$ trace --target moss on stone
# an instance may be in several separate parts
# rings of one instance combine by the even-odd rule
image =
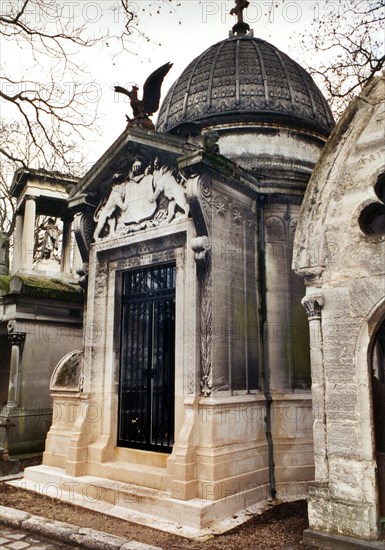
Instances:
[[[24,276],[17,275],[21,280],[22,284],[20,292],[23,295],[68,301],[80,303],[84,301],[84,294],[82,289],[78,285],[65,282],[59,279],[52,279],[44,277]]]
[[[232,179],[240,180],[240,176],[237,172],[237,167],[233,162],[219,154],[215,154],[205,151],[204,158],[211,167],[217,171]]]
[[[0,275],[0,295],[1,295],[9,293],[9,283],[11,276],[9,275]]]

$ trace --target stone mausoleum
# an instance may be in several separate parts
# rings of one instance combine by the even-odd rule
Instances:
[[[214,45],[190,63],[169,91],[161,107],[156,130],[140,110],[144,106],[132,100],[135,118],[85,177],[68,191],[68,215],[73,221],[83,262],[80,283],[87,291],[83,344],[57,362],[50,387],[56,413],[47,438],[43,466],[27,469],[22,485],[126,519],[191,536],[223,530],[246,519],[247,513],[271,499],[291,500],[309,496],[309,528],[303,536],[307,544],[324,548],[384,548],[381,523],[385,515],[385,369],[384,243],[385,239],[385,77],[372,79],[335,126],[326,102],[308,74],[277,48],[253,36],[238,9],[238,21],[228,39]]]
[[[189,65],[172,86],[161,106],[156,131],[147,124],[132,123],[70,193],[67,204],[75,216],[76,237],[84,261],[82,280],[88,286],[83,347],[58,364],[50,383],[56,411],[60,410],[48,434],[43,466],[27,470],[24,483],[58,483],[61,495],[82,499],[84,492],[96,499],[101,510],[149,524],[173,530],[179,523],[195,535],[221,526],[223,521],[269,498],[296,499],[306,496],[308,484],[314,477],[308,324],[301,300],[305,292],[303,280],[291,271],[292,247],[300,206],[309,178],[334,124],[329,107],[308,73],[275,46],[253,36],[244,23],[238,23],[228,38],[210,47]]]
[[[50,388],[55,414],[46,442],[43,465],[27,469],[21,485],[119,517],[194,537],[227,529],[270,500],[293,500],[309,496],[309,527],[304,536],[306,544],[329,549],[385,548],[381,533],[385,509],[384,357],[385,353],[384,243],[385,239],[385,77],[372,79],[335,126],[326,101],[306,71],[271,44],[254,37],[241,14],[248,2],[236,1],[238,21],[229,37],[208,49],[190,63],[170,89],[161,107],[155,130],[134,87],[129,94],[134,114],[125,131],[81,180],[69,187],[64,218],[73,221],[82,262],[80,283],[87,291],[82,344],[60,359],[52,374]],[[33,208],[25,193],[20,195],[24,224]],[[11,371],[19,357],[16,336]],[[21,288],[24,279],[15,278],[13,289]],[[18,330],[10,324],[10,339]]]
[[[20,168],[15,172],[11,187],[11,194],[15,200],[15,228],[13,239],[12,266],[8,266],[8,240],[3,238],[3,262],[0,268],[0,422],[4,423],[8,415],[14,425],[9,432],[9,446],[11,453],[19,455],[44,450],[45,438],[52,421],[52,400],[50,396],[49,383],[55,366],[62,356],[78,348],[82,341],[82,321],[84,294],[77,282],[76,265],[81,265],[80,256],[72,238],[72,215],[68,208],[67,197],[78,180],[67,175],[39,170]],[[0,445],[4,442],[5,431],[0,429]]]

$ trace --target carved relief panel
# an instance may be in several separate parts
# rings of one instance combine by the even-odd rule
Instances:
[[[177,168],[172,158],[164,158],[154,152],[151,159],[136,155],[125,175],[118,173],[112,176],[110,192],[100,200],[94,214],[94,218],[96,225],[94,232],[94,240],[97,242],[104,239],[117,237],[145,229],[168,223],[181,218],[187,218],[189,214],[189,208],[186,198],[186,178]]]

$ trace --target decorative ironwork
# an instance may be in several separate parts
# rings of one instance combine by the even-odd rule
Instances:
[[[118,445],[165,452],[171,451],[174,439],[174,358],[175,336],[175,293],[176,271],[175,265],[164,265],[156,267],[144,268],[125,272],[123,277],[122,318],[119,419]]]

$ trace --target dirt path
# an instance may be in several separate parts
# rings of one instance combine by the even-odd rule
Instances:
[[[279,504],[261,515],[253,517],[249,521],[225,534],[216,536],[204,542],[191,540],[146,527],[131,523],[51,498],[45,496],[8,485],[0,481],[0,504],[22,510],[48,518],[70,523],[84,527],[88,527],[115,535],[134,539],[149,544],[157,545],[166,550],[239,550],[249,549],[258,550],[297,550],[309,548],[302,543],[302,531],[308,527],[307,514],[307,505],[305,501],[299,501],[291,503]],[[39,457],[23,461],[23,467],[40,463]]]
[[[254,517],[241,526],[234,529],[226,534],[217,536],[205,542],[192,541],[187,539],[131,523],[83,508],[62,502],[58,500],[10,486],[0,481],[0,504],[11,507],[49,518],[103,531],[119,536],[135,539],[145,543],[157,545],[168,550],[180,549],[197,550],[241,550],[245,549],[266,550],[294,550],[307,548],[301,540],[303,530],[307,527],[306,502],[302,501],[278,505],[260,516]]]

